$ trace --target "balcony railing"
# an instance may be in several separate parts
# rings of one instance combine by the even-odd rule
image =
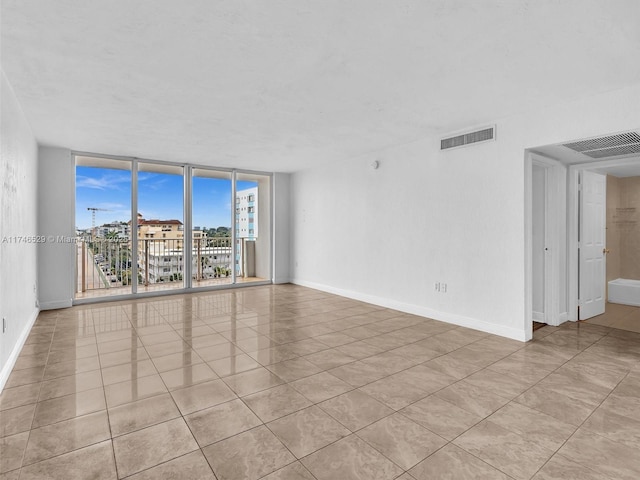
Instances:
[[[129,242],[127,238],[83,237],[78,240],[77,260],[78,292],[83,292],[90,290],[106,289],[131,285],[131,268],[132,262]]]
[[[117,289],[123,294],[131,289],[133,264],[131,241],[125,238],[85,237],[78,240],[77,263],[78,293],[111,289]],[[138,272],[138,286],[165,288],[179,288],[184,284],[183,280],[185,256],[183,239],[146,239],[138,239],[138,258],[137,262]],[[212,238],[194,238],[191,255],[187,255],[187,260],[191,257],[191,269],[193,281],[198,283],[217,280],[213,283],[230,283],[235,260],[230,237],[214,237]],[[240,247],[236,253],[239,258],[239,265],[243,265],[242,251]]]

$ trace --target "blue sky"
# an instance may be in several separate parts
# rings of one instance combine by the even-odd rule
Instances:
[[[86,209],[90,207],[104,209],[96,212],[96,226],[115,221],[129,221],[131,208],[131,171],[77,166],[76,171],[76,226],[81,229],[91,228],[91,212]],[[138,172],[138,211],[147,219],[177,219],[183,222],[183,176],[160,173]],[[208,228],[223,226],[231,227],[231,181],[226,179],[204,178],[195,177],[193,181],[193,225]],[[256,186],[255,182],[237,181],[237,189],[240,190]]]

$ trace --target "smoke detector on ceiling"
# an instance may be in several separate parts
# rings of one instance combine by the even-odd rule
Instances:
[[[627,155],[640,154],[640,133],[633,131],[628,132],[563,144],[563,146],[576,152],[587,156],[594,159],[600,159]]]
[[[496,141],[496,128],[495,124],[490,126],[484,127],[451,135],[441,139],[441,143],[440,150],[446,150],[489,141]]]

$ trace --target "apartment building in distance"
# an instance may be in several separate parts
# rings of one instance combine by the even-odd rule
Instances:
[[[244,238],[249,240],[253,240],[258,237],[258,187],[254,187],[236,192],[236,230],[238,233],[238,238]]]

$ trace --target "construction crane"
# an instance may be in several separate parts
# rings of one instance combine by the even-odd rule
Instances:
[[[95,235],[95,229],[96,211],[108,211],[110,210],[94,207],[87,207],[87,211],[88,210],[92,212],[92,235]]]

